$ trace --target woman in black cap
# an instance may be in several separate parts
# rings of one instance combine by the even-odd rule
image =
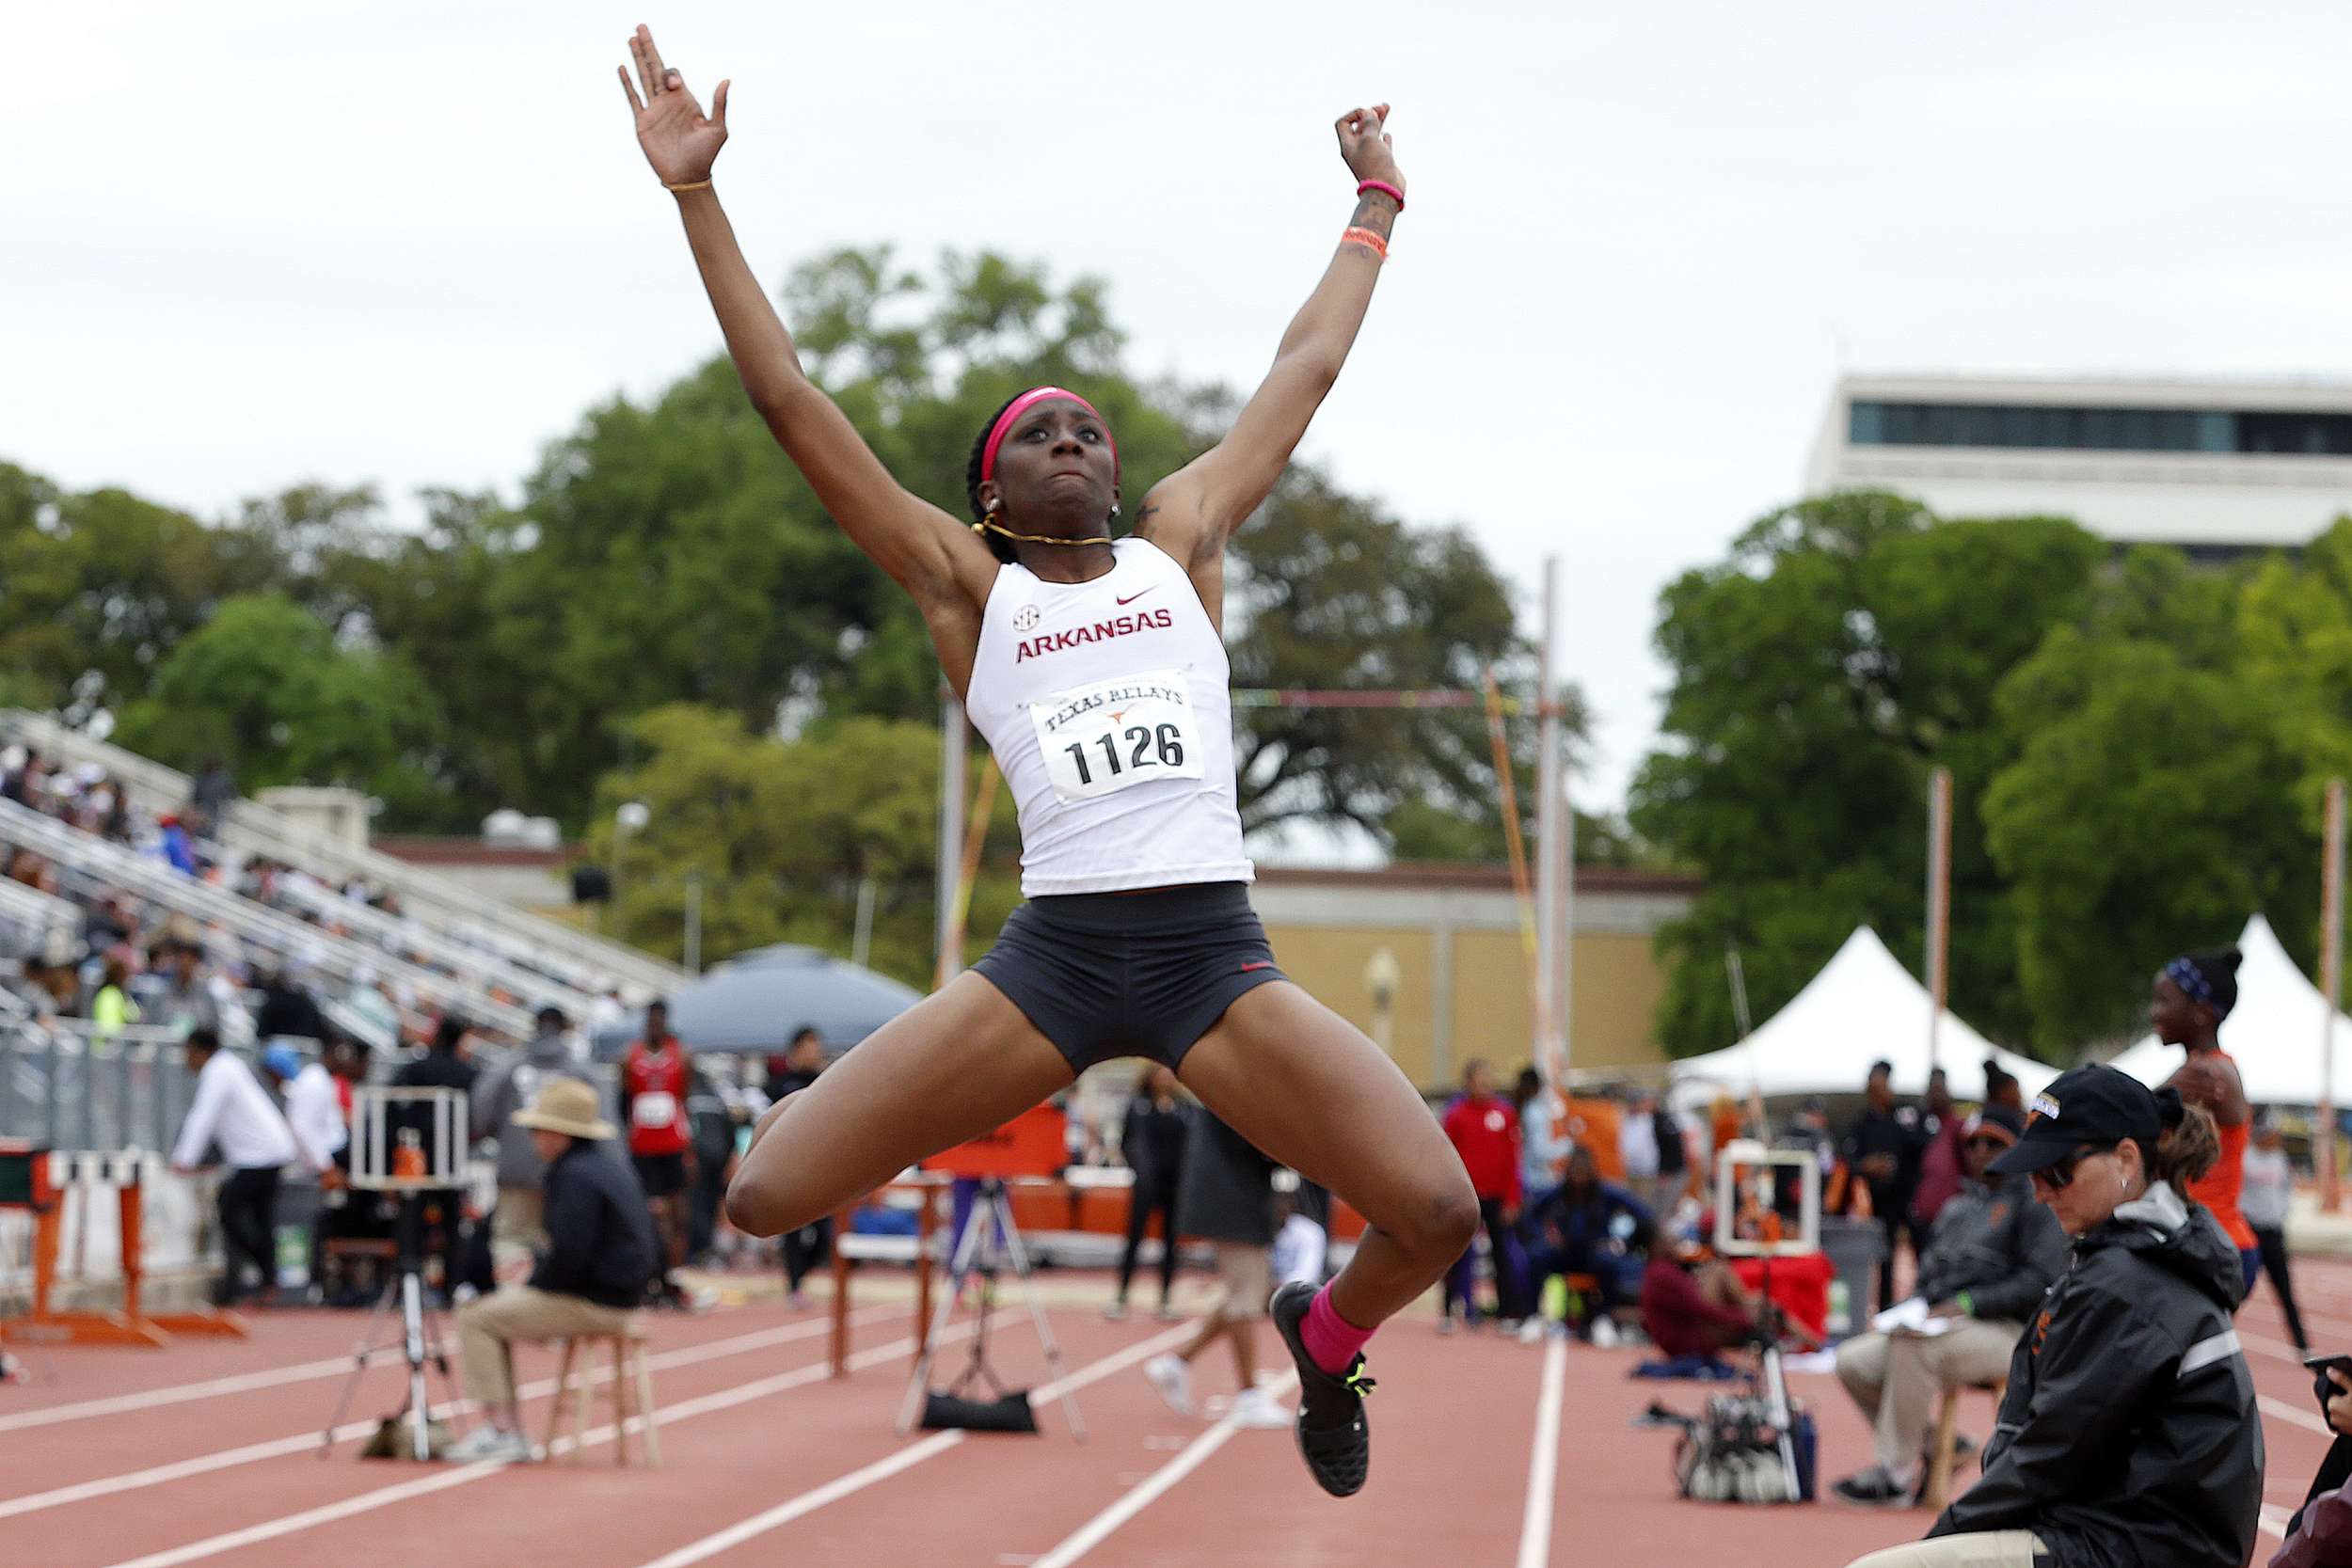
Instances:
[[[2036,1195],[2074,1240],[2072,1265],[2043,1300],[2017,1349],[1980,1481],[1938,1518],[1926,1541],[1865,1557],[1856,1568],[2242,1568],[2252,1553],[2263,1497],[2263,1444],[2251,1376],[2230,1319],[2243,1292],[2236,1253],[2212,1219],[2180,1196],[2183,1186],[2209,1170],[2218,1149],[2210,1117],[2170,1089],[2155,1092],[2114,1069],[2095,1065],[2063,1074],[2033,1101],[2025,1135],[1990,1171],[2031,1175]]]

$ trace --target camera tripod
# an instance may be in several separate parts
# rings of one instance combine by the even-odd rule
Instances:
[[[410,1457],[421,1462],[431,1459],[432,1413],[426,1371],[428,1365],[440,1376],[447,1405],[456,1404],[456,1395],[437,1323],[438,1315],[425,1302],[421,1267],[424,1193],[399,1194],[395,1270],[377,1299],[331,1420],[322,1436],[321,1457],[329,1452],[368,1364],[378,1352],[400,1348],[406,1365],[406,1396],[404,1405],[389,1419],[408,1426]],[[377,1338],[397,1301],[401,1331],[397,1338]]]

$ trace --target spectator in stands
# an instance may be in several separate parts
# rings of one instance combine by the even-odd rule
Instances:
[[[154,1006],[157,1023],[183,1035],[198,1026],[223,1033],[222,1002],[200,967],[201,950],[193,942],[167,942],[158,949],[158,967],[164,971],[166,985]]]
[[[2034,1102],[2035,1114],[2018,1143],[1987,1168],[1993,1176],[2026,1175],[2074,1243],[2071,1260],[2020,1341],[1979,1481],[1935,1521],[1927,1541],[1862,1559],[1867,1568],[2024,1568],[2044,1560],[2066,1565],[2163,1564],[2167,1568],[2239,1568],[2252,1557],[2264,1498],[2264,1441],[2252,1376],[2231,1319],[2243,1290],[2237,1252],[2215,1222],[2179,1196],[2220,1154],[2210,1115],[2106,1066],[2062,1073]]]
[[[517,1053],[478,1079],[472,1090],[472,1133],[477,1140],[490,1138],[497,1141],[498,1204],[492,1217],[491,1245],[497,1276],[501,1283],[521,1275],[543,1237],[545,1167],[532,1140],[509,1123],[555,1078],[567,1078],[595,1087],[577,1062],[566,1037],[567,1018],[560,1008],[550,1006],[538,1010],[533,1038]]]
[[[508,1137],[528,1137],[544,1175],[546,1233],[526,1284],[512,1284],[466,1304],[457,1313],[465,1391],[485,1420],[444,1457],[457,1463],[529,1460],[533,1452],[522,1431],[513,1380],[512,1346],[515,1342],[623,1332],[655,1275],[657,1259],[646,1198],[629,1166],[606,1155],[600,1148],[617,1130],[600,1117],[596,1090],[578,1079],[551,1076],[544,1081],[529,1106],[514,1114]]]
[[[652,1209],[662,1261],[658,1298],[660,1305],[685,1308],[690,1302],[675,1272],[685,1263],[689,1228],[685,1198],[693,1178],[693,1153],[685,1110],[691,1069],[687,1050],[669,1026],[666,1002],[656,1000],[647,1006],[644,1033],[626,1049],[619,1075],[620,1108],[632,1164]]]
[[[1125,1318],[1131,1282],[1150,1217],[1160,1216],[1162,1246],[1159,1263],[1159,1317],[1167,1322],[1175,1316],[1171,1299],[1177,1255],[1176,1204],[1181,1184],[1189,1113],[1171,1069],[1155,1063],[1147,1068],[1124,1112],[1120,1143],[1120,1157],[1133,1174],[1126,1233],[1114,1299],[1104,1307],[1104,1316],[1114,1321]]]
[[[294,965],[289,963],[269,973],[262,983],[262,1001],[255,1016],[256,1036],[264,1041],[280,1038],[320,1042],[327,1039],[329,1032],[323,1012],[308,990],[300,984]]]
[[[828,1256],[832,1241],[832,1217],[826,1216],[779,1238],[787,1284],[787,1307],[796,1311],[808,1309],[810,1303],[802,1287],[807,1276]],[[821,1035],[812,1026],[803,1024],[796,1030],[781,1064],[771,1061],[771,1070],[765,1088],[771,1104],[812,1085],[827,1064]],[[950,1235],[961,1232],[960,1217]]]
[[[128,992],[129,968],[119,956],[109,956],[104,961],[101,982],[91,1000],[89,1011],[93,1040],[110,1040],[119,1036],[126,1027],[140,1022],[143,1013]]]
[[[1731,1268],[1721,1259],[1686,1258],[1677,1239],[1661,1226],[1635,1239],[1647,1248],[1648,1261],[1641,1281],[1640,1308],[1645,1332],[1661,1358],[1677,1362],[1715,1362],[1726,1351],[1755,1341],[1760,1333],[1762,1301],[1746,1290]]]
[[[0,799],[20,805],[34,806],[42,762],[37,752],[10,746],[4,768],[0,768]]]
[[[187,812],[197,832],[207,838],[217,838],[225,816],[238,795],[234,780],[225,763],[217,755],[207,758],[192,786]]]
[[[1988,1165],[2018,1142],[2025,1121],[2007,1107],[1990,1106],[1963,1123],[1963,1186],[1944,1207],[1919,1267],[1915,1293],[1946,1329],[1932,1336],[1911,1330],[1857,1334],[1839,1346],[1836,1365],[1840,1382],[1875,1426],[1876,1464],[1836,1483],[1836,1494],[1846,1501],[1875,1506],[1910,1507],[1923,1479],[1924,1443],[1944,1391],[2002,1378],[2026,1324],[2066,1263],[2068,1240],[2049,1210],[2035,1202],[2031,1180],[2024,1175],[1987,1176]]]
[[[402,1064],[391,1080],[397,1087],[452,1089],[469,1096],[469,1109],[480,1071],[465,1053],[470,1025],[461,1015],[444,1014],[437,1022],[426,1053]],[[463,1190],[453,1188],[427,1191],[416,1204],[404,1207],[404,1217],[438,1239],[441,1263],[440,1290],[453,1300],[467,1276]],[[426,1252],[424,1236],[406,1237],[418,1257]]]
[[[1184,1347],[1145,1362],[1144,1373],[1172,1410],[1186,1417],[1196,1413],[1190,1376],[1191,1364],[1221,1339],[1231,1344],[1239,1389],[1231,1415],[1237,1426],[1276,1428],[1292,1426],[1294,1418],[1258,1385],[1258,1329],[1271,1293],[1271,1248],[1275,1234],[1270,1161],[1232,1129],[1202,1109],[1189,1117],[1180,1205],[1181,1232],[1213,1242],[1224,1288],[1220,1301]]]
[[[1630,1190],[1601,1179],[1592,1150],[1580,1146],[1569,1157],[1563,1184],[1528,1216],[1528,1230],[1534,1239],[1528,1263],[1538,1296],[1551,1275],[1583,1275],[1593,1277],[1596,1289],[1584,1299],[1579,1324],[1597,1347],[1611,1348],[1618,1338],[1611,1311],[1636,1298],[1648,1249],[1636,1242],[1654,1233],[1655,1219]]]
[[[1918,1234],[1929,1234],[1943,1206],[1961,1190],[1963,1180],[1962,1139],[1965,1117],[1960,1115],[1948,1089],[1948,1074],[1938,1067],[1930,1073],[1923,1117],[1924,1143],[1920,1162],[1920,1178],[1912,1198],[1911,1214]]]
[[[172,1153],[172,1168],[187,1175],[216,1162],[230,1168],[215,1196],[227,1267],[215,1299],[224,1307],[234,1304],[242,1293],[245,1264],[253,1264],[264,1293],[275,1281],[273,1214],[281,1169],[300,1155],[286,1119],[249,1069],[234,1055],[220,1049],[216,1035],[198,1028],[184,1041],[186,1066],[197,1077],[197,1085]]]
[[[1474,1058],[1465,1066],[1462,1095],[1447,1109],[1441,1123],[1471,1180],[1490,1249],[1500,1318],[1514,1327],[1528,1315],[1523,1259],[1512,1230],[1519,1218],[1521,1197],[1519,1124],[1516,1109],[1495,1093],[1492,1071],[1486,1061]],[[1443,1288],[1441,1331],[1450,1332],[1454,1324],[1457,1303],[1465,1319],[1474,1315],[1474,1245],[1448,1275]]]
[[[1879,1268],[1877,1303],[1883,1307],[1892,1302],[1894,1273],[1901,1237],[1913,1235],[1915,1258],[1918,1252],[1918,1235],[1912,1226],[1909,1210],[1919,1180],[1919,1164],[1925,1142],[1916,1108],[1899,1104],[1891,1085],[1892,1063],[1883,1060],[1872,1065],[1866,1081],[1864,1112],[1847,1130],[1838,1149],[1850,1170],[1868,1186],[1873,1212],[1883,1227],[1886,1251]]]
[[[2294,1343],[2299,1353],[2309,1353],[2309,1340],[2293,1291],[2284,1229],[2293,1196],[2293,1174],[2277,1121],[2265,1113],[2254,1119],[2249,1148],[2243,1158],[2244,1181],[2239,1210],[2256,1240],[2262,1265],[2280,1304]]]
[[[158,821],[160,857],[176,870],[192,877],[199,873],[191,839],[180,817],[175,815],[167,815]]]

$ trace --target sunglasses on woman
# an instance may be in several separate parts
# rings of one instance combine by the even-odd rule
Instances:
[[[2110,1142],[2083,1146],[2053,1164],[2031,1174],[2035,1182],[2053,1191],[2061,1191],[2072,1184],[2081,1162],[2092,1156],[2113,1151],[2117,1145]]]

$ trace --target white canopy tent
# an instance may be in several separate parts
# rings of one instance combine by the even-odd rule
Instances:
[[[1926,989],[1899,964],[1870,927],[1859,927],[1797,996],[1739,1045],[1673,1064],[1678,1100],[1716,1087],[1742,1096],[1755,1086],[1765,1096],[1859,1093],[1872,1063],[1883,1059],[1893,1064],[1895,1089],[1905,1096],[1923,1092],[1930,1069],[1928,1030],[1932,1003]],[[1981,1101],[1985,1090],[1983,1063],[1991,1058],[2018,1077],[2026,1095],[2035,1094],[2057,1075],[2057,1069],[1994,1046],[1947,1008],[1940,1019],[1936,1053],[1956,1100]]]
[[[2331,1015],[2323,995],[2289,957],[2266,918],[2258,913],[2249,921],[2239,940],[2238,1002],[2219,1030],[2221,1047],[2235,1060],[2249,1098],[2257,1104],[2316,1105],[2321,1086],[2321,1041],[2324,1031],[2332,1053],[2338,1095],[2352,1087],[2352,1022],[2340,1012]],[[2149,1036],[2117,1057],[2112,1064],[2153,1086],[2160,1085],[2184,1062],[2185,1053]]]

